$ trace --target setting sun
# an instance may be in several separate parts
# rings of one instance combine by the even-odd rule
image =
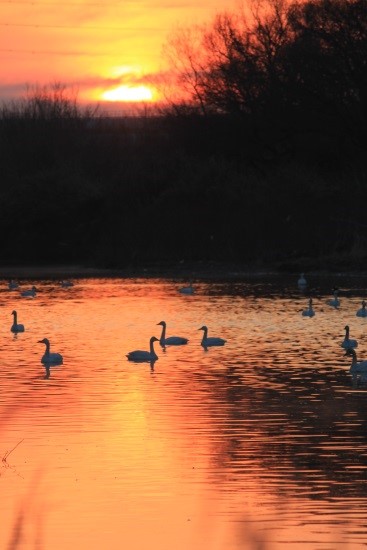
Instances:
[[[74,0],[65,2],[55,10],[57,2],[53,0],[0,2],[0,82],[0,101],[10,101],[23,97],[28,84],[43,86],[53,82],[65,83],[69,87],[78,90],[78,99],[84,104],[95,103],[128,102],[132,103],[145,102],[153,103],[159,100],[160,94],[156,87],[151,87],[150,82],[159,82],[166,69],[162,55],[162,48],[168,36],[179,22],[183,25],[208,21],[224,4],[218,0],[207,0],[203,2],[185,5],[181,3],[177,5],[164,1],[159,3],[148,0],[144,2],[122,2]],[[233,0],[224,0],[232,5]]]
[[[125,101],[127,102],[152,101],[153,97],[152,91],[147,87],[142,85],[138,86],[131,86],[123,85],[116,88],[107,91],[102,94],[102,98],[107,101]]]

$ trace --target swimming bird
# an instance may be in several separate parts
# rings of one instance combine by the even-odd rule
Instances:
[[[37,290],[35,286],[31,286],[33,287],[30,289],[25,290],[21,292],[21,296],[26,297],[32,297],[36,296],[36,290]]]
[[[24,325],[22,324],[18,324],[17,321],[17,313],[14,309],[12,312],[13,318],[13,323],[10,330],[14,333],[23,332],[25,331]]]
[[[355,382],[359,376],[360,381],[366,381],[367,377],[367,360],[361,361],[357,361],[357,355],[354,349],[350,348],[346,350],[345,355],[352,356],[352,362],[349,371],[352,375]]]
[[[167,338],[166,337],[166,324],[165,320],[160,322],[156,324],[162,326],[162,330],[161,335],[159,341],[160,345],[163,347],[167,345],[183,345],[188,343],[188,339],[183,337],[175,336],[171,336]]]
[[[189,286],[186,286],[179,289],[179,292],[183,294],[194,294],[195,292],[195,290],[192,284],[192,281],[190,281],[189,284]]]
[[[301,273],[299,278],[297,282],[299,288],[303,288],[307,286],[307,281],[304,276],[304,273]]]
[[[149,351],[136,350],[128,353],[126,356],[128,360],[138,362],[150,361],[154,361],[158,359],[158,357],[154,349],[154,343],[155,341],[159,341],[159,339],[154,336],[153,335],[150,339],[149,344]]]
[[[364,299],[362,302],[362,307],[356,312],[356,316],[363,317],[367,317],[366,302]]]
[[[206,348],[210,346],[223,346],[226,342],[226,340],[219,337],[208,337],[208,327],[204,325],[197,330],[204,330],[202,339],[201,344],[204,348]]]
[[[58,365],[63,363],[63,358],[61,354],[59,353],[51,353],[50,350],[50,344],[49,339],[45,338],[37,342],[39,343],[43,343],[46,345],[46,349],[44,354],[41,359],[41,362],[48,365]]]
[[[333,298],[327,301],[327,304],[335,308],[339,307],[340,305],[340,301],[338,297],[338,291],[336,290],[334,290],[333,294]]]
[[[312,298],[309,298],[309,305],[308,309],[303,310],[302,312],[302,316],[305,316],[312,317],[315,315],[315,311],[313,310],[312,305],[313,301]]]
[[[9,290],[13,290],[18,288],[19,286],[19,285],[16,281],[12,280],[10,280],[8,284],[8,286]]]
[[[345,332],[345,337],[341,345],[341,347],[346,348],[344,349],[354,348],[358,347],[358,343],[356,340],[352,339],[349,338],[349,327],[347,324],[345,327],[346,334]]]
[[[74,283],[70,281],[61,280],[60,285],[64,288],[66,288],[74,286]]]

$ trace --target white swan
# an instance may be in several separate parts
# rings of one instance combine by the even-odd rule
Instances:
[[[302,312],[302,316],[304,316],[313,317],[315,314],[315,312],[312,307],[312,302],[313,302],[312,298],[309,298],[309,305],[308,309],[303,310]]]
[[[340,301],[338,297],[338,292],[336,289],[333,293],[333,298],[327,301],[327,304],[335,308],[339,307],[340,305]]]
[[[126,356],[128,360],[138,362],[149,361],[154,361],[158,359],[158,357],[154,350],[154,342],[156,341],[160,341],[154,336],[150,338],[149,344],[149,351],[136,350],[128,353]]]
[[[345,332],[345,337],[341,345],[341,347],[345,348],[346,349],[354,348],[358,347],[358,343],[356,340],[352,339],[349,338],[349,327],[347,324],[345,327],[346,334]]]
[[[33,287],[30,289],[25,290],[21,292],[21,296],[26,297],[32,297],[36,296],[36,292],[37,290],[35,286],[31,286]]]
[[[50,365],[50,364],[55,365],[62,364],[63,362],[63,358],[61,354],[59,353],[51,353],[50,350],[50,344],[49,339],[45,338],[37,342],[39,343],[43,343],[46,345],[46,349],[44,354],[41,359],[41,362],[45,364]]]
[[[10,280],[8,284],[8,286],[9,290],[13,290],[19,288],[19,284],[15,281],[14,280]]]
[[[167,338],[166,337],[166,324],[165,320],[160,322],[156,324],[162,326],[162,330],[161,335],[159,341],[160,345],[164,347],[166,345],[183,345],[188,343],[188,339],[183,337],[175,336],[171,336]]]
[[[304,273],[301,273],[299,278],[297,282],[298,286],[298,287],[303,288],[307,286],[307,281],[304,276]]]
[[[189,284],[189,286],[186,286],[179,289],[179,292],[183,294],[194,294],[195,292],[195,290],[192,284],[192,281],[190,281]]]
[[[17,313],[14,309],[12,312],[13,318],[13,323],[10,330],[14,333],[23,332],[25,331],[24,325],[22,324],[18,324],[17,321]]]
[[[366,302],[364,299],[362,302],[362,307],[356,312],[356,316],[363,317],[367,317]]]
[[[223,346],[226,342],[226,340],[219,337],[208,337],[208,327],[204,325],[197,330],[204,330],[202,339],[201,344],[204,348],[211,346]]]
[[[349,371],[352,375],[355,382],[359,377],[359,381],[363,381],[363,382],[367,381],[367,360],[361,361],[357,361],[357,355],[354,349],[350,348],[346,350],[345,355],[352,356],[352,362]]]

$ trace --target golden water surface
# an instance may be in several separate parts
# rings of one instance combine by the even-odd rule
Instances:
[[[257,277],[247,281],[194,281],[195,295],[181,295],[179,288],[188,281],[157,279],[75,279],[73,288],[63,288],[54,280],[20,281],[20,289],[9,291],[7,281],[0,281],[0,409],[0,549],[85,550],[214,550],[281,549],[324,550],[365,548],[367,543],[367,385],[354,386],[349,371],[350,361],[340,346],[348,323],[352,338],[358,339],[358,359],[367,359],[367,319],[355,317],[365,293],[360,279],[339,280],[341,305],[337,310],[326,304],[335,281],[314,281],[312,292],[316,314],[313,318],[302,317],[301,311],[307,307],[309,291],[300,292],[293,279]],[[150,336],[160,336],[162,319],[167,322],[167,334],[189,338],[187,346],[154,346],[159,358],[155,363],[130,363],[125,354],[136,349],[148,350]],[[46,337],[51,341],[51,351],[63,354],[63,365],[51,367],[49,376],[40,361],[45,345],[37,342]],[[209,335],[227,339],[224,347],[201,348],[201,325],[209,326]],[[10,332],[14,308],[26,332],[15,335]],[[19,291],[36,284],[38,294],[33,298],[22,298]]]

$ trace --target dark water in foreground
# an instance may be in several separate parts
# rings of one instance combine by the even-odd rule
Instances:
[[[161,279],[78,279],[72,288],[63,288],[54,281],[22,281],[21,290],[35,284],[38,290],[35,298],[22,298],[18,289],[9,292],[6,281],[1,282],[0,383],[1,416],[0,467],[0,548],[42,549],[179,550],[300,549],[304,550],[357,549],[367,546],[367,385],[353,386],[349,371],[350,360],[341,348],[346,323],[350,326],[351,337],[358,340],[358,359],[367,359],[367,320],[355,315],[367,293],[364,279],[312,280],[315,318],[304,318],[300,312],[307,307],[308,293],[299,292],[294,279],[260,278],[240,282],[194,281],[195,295],[179,294],[180,282]],[[124,355],[134,349],[147,349],[150,336],[160,336],[159,320],[167,322],[167,335],[187,336],[189,342],[186,346],[155,347],[159,357],[155,363],[129,363]],[[40,361],[45,346],[36,342],[46,336],[51,342],[51,350],[64,354],[64,365],[51,367],[49,377]],[[201,348],[201,325],[209,326],[209,335],[227,339],[225,347]],[[337,310],[325,304],[335,283],[340,289],[341,306]],[[26,332],[14,336],[10,331],[14,308]]]

